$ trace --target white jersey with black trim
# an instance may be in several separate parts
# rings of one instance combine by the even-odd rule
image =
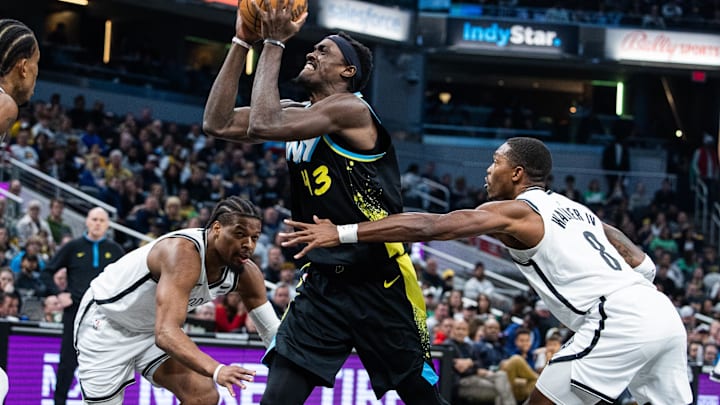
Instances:
[[[219,281],[209,285],[205,266],[206,246],[206,237],[204,228],[193,228],[176,231],[165,235],[127,254],[114,263],[107,266],[105,270],[91,282],[90,287],[93,299],[110,321],[130,331],[143,332],[153,332],[155,327],[156,309],[156,296],[157,280],[153,279],[147,264],[147,259],[150,251],[159,241],[169,238],[186,238],[194,243],[200,255],[201,265],[200,275],[190,294],[187,310],[188,312],[219,295],[228,293],[236,288],[238,276],[231,269],[225,268]]]
[[[637,285],[655,289],[654,285],[630,267],[606,237],[601,220],[588,208],[571,200],[560,194],[536,188],[521,193],[516,199],[525,202],[542,217],[544,225],[544,236],[536,246],[528,250],[508,249],[517,266],[556,318],[573,330],[577,330],[584,320],[584,315],[599,302],[601,297],[607,296],[620,289],[633,285]]]

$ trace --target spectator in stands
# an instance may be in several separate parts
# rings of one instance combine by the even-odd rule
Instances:
[[[11,157],[21,162],[34,168],[39,168],[39,156],[37,152],[30,144],[31,135],[29,127],[21,127],[16,136],[15,143],[10,146],[10,151]]]
[[[58,298],[56,295],[49,295],[42,300],[43,322],[58,323],[62,321],[62,307]]]
[[[150,195],[146,198],[142,207],[136,211],[135,216],[134,229],[141,233],[146,234],[150,232],[153,225],[158,226],[161,231],[167,229],[168,222],[167,218],[160,208],[160,204],[158,200],[155,196]]]
[[[717,363],[718,357],[718,348],[716,344],[711,342],[703,344],[703,365],[713,366]]]
[[[181,212],[181,202],[178,196],[171,196],[166,199],[164,210],[168,223],[168,231],[174,231],[183,228],[185,225],[185,218],[182,217]]]
[[[133,177],[133,173],[127,168],[123,164],[123,154],[121,150],[117,149],[113,149],[109,154],[109,159],[104,172],[106,182],[109,182],[110,178],[117,177],[121,179],[121,180],[125,180]]]
[[[486,320],[483,327],[483,338],[476,344],[475,348],[477,355],[487,367],[499,367],[502,360],[508,357],[508,356],[504,349],[505,345],[504,343],[505,337],[502,335],[500,323],[495,319],[491,317]]]
[[[16,223],[15,227],[19,245],[24,245],[30,237],[38,235],[42,230],[48,235],[52,235],[51,229],[46,221],[40,217],[41,209],[41,204],[39,200],[31,200],[28,204],[25,215]],[[48,239],[48,242],[53,246],[54,242]]]
[[[39,270],[42,271],[45,269],[45,260],[40,256],[41,252],[42,243],[38,237],[30,237],[27,241],[23,249],[14,256],[10,262],[10,267],[15,274],[19,274],[21,270],[21,266],[22,258],[26,255],[33,255],[38,256],[39,263]]]
[[[435,310],[432,317],[427,318],[426,322],[428,331],[432,331],[437,325],[441,324],[443,320],[447,318],[451,318],[450,313],[449,306],[446,301],[440,301],[436,306]]]
[[[705,275],[712,274],[710,273],[720,274],[720,260],[718,257],[716,247],[708,245],[703,247],[702,254],[700,260],[703,271]]]
[[[18,293],[14,292],[10,293],[0,292],[0,319],[3,319],[16,322],[19,321],[20,306],[20,297]]]
[[[441,277],[442,279],[442,284],[441,288],[443,294],[453,291],[454,287],[455,271],[449,268],[442,271]],[[462,309],[461,300],[460,304],[455,307],[458,309]],[[462,292],[458,290],[458,294],[462,297]],[[451,310],[452,313],[452,307]]]
[[[581,191],[577,189],[575,184],[576,180],[573,175],[567,175],[565,178],[565,188],[560,192],[568,198],[574,201],[582,203],[584,202],[583,197]]]
[[[507,373],[507,377],[510,383],[514,397],[519,401],[525,401],[533,391],[539,375],[534,371],[533,367],[535,360],[532,354],[535,349],[531,350],[533,339],[531,331],[522,327],[517,329],[514,340],[515,352],[511,354],[511,357],[501,362],[501,369]]]
[[[262,271],[266,280],[273,283],[277,283],[280,279],[280,275],[282,267],[285,262],[285,259],[282,254],[281,248],[273,245],[268,248],[267,253],[267,266],[264,267]]]
[[[216,305],[215,319],[217,332],[232,332],[240,330],[244,325],[247,315],[247,311],[239,294],[235,291],[232,291],[222,297],[222,303]]]
[[[15,276],[13,272],[8,268],[2,268],[0,271],[0,292],[10,293],[14,291],[15,287]]]
[[[490,401],[494,400],[496,404],[509,405],[516,405],[516,401],[512,394],[507,376],[503,371],[492,371],[479,359],[475,355],[472,344],[468,342],[469,327],[467,322],[461,319],[453,322],[450,338],[446,340],[444,344],[453,348],[453,392],[452,403],[460,405],[476,404],[483,401]]]
[[[670,21],[674,23],[678,23],[681,19],[683,15],[683,9],[677,0],[668,0],[663,3],[661,10],[662,15],[665,21]]]
[[[720,175],[720,164],[718,160],[718,153],[714,143],[714,139],[712,135],[705,133],[702,139],[702,145],[696,149],[693,153],[691,164],[691,177],[702,180],[706,185],[712,201],[717,194],[716,189],[718,186],[718,179]]]
[[[490,297],[487,294],[481,293],[478,294],[476,299],[477,309],[478,318],[484,320],[482,321],[486,321],[490,318],[495,316],[492,313],[492,305]]]
[[[279,282],[287,285],[289,289],[290,299],[294,299],[296,295],[296,287],[297,281],[295,275],[297,270],[295,266],[292,262],[284,262],[281,268],[280,277]]]
[[[559,321],[552,314],[543,300],[540,299],[535,302],[534,311],[537,316],[537,329],[538,327],[540,341],[538,345],[542,347],[545,343],[545,338],[548,332],[548,331],[555,330],[561,326]]]
[[[585,204],[592,208],[594,210],[604,205],[606,201],[606,194],[601,190],[600,183],[598,179],[591,179],[588,185],[588,189],[584,192],[583,197]]]
[[[46,173],[64,183],[74,185],[78,182],[79,171],[73,159],[68,159],[65,146],[56,146],[53,149],[52,157],[43,164],[43,169]]]
[[[553,332],[552,330],[548,332],[549,336],[545,340],[545,345],[537,349],[532,353],[535,360],[534,368],[538,374],[542,372],[544,368],[548,365],[554,354],[560,350],[562,345],[562,336],[557,332]]]
[[[476,300],[480,294],[484,294],[487,296],[492,296],[495,286],[485,276],[485,267],[483,262],[476,262],[473,272],[473,276],[465,282],[463,293],[465,297],[474,300]]]
[[[10,242],[10,235],[7,227],[0,225],[0,267],[9,266],[11,260],[17,255],[18,251],[16,246]],[[0,218],[0,224],[2,221]]]
[[[631,157],[629,152],[629,148],[625,140],[625,137],[617,133],[612,142],[603,149],[601,164],[603,170],[610,172],[606,174],[608,194],[611,194],[616,188],[618,181],[623,191],[626,188],[626,182],[625,173],[630,171],[630,165]]]
[[[664,226],[660,229],[660,233],[652,238],[649,244],[649,249],[652,251],[659,248],[669,253],[673,256],[677,256],[679,249],[676,242],[672,237],[672,235],[668,226]]]
[[[162,184],[162,171],[158,168],[159,160],[158,156],[154,154],[148,155],[142,168],[139,174],[146,189],[154,184]]]
[[[642,26],[646,28],[664,29],[666,26],[665,20],[660,13],[660,7],[656,4],[652,4],[650,7],[650,11],[643,16],[642,21]]]
[[[438,273],[438,264],[436,259],[431,257],[426,260],[424,268],[422,272],[422,282],[430,286],[437,288],[442,288],[443,284],[443,281],[441,277]]]
[[[282,319],[283,316],[290,302],[290,292],[289,285],[279,281],[276,285],[270,300],[274,310],[278,317]]]
[[[655,192],[652,202],[657,208],[659,212],[667,212],[674,208],[678,206],[678,200],[676,192],[673,189],[670,180],[667,178],[662,181],[660,189]]]
[[[52,238],[56,246],[60,245],[65,237],[69,236],[72,237],[72,230],[69,225],[64,222],[63,218],[64,204],[64,200],[58,197],[50,199],[50,213],[46,219],[51,232]]]
[[[38,42],[32,30],[19,21],[12,19],[1,19],[0,24],[0,132],[3,137],[0,141],[4,141],[5,134],[15,122],[18,116],[18,106],[24,104],[29,101],[34,92],[38,71],[38,65],[40,54]]]
[[[210,181],[206,178],[207,164],[203,161],[198,161],[192,168],[192,172],[191,176],[183,185],[184,188],[188,189],[190,200],[195,203],[208,201],[209,199]]]
[[[23,294],[27,296],[44,297],[48,295],[49,287],[39,272],[38,259],[37,255],[23,255],[20,266],[21,270],[16,281],[15,286],[18,291],[22,291]]]
[[[462,318],[463,306],[464,308],[462,291],[458,290],[453,290],[451,289],[446,292],[442,295],[447,298],[450,314],[451,317]],[[453,275],[450,277],[454,277],[454,270],[448,269],[443,272],[443,276],[448,275],[451,271]]]

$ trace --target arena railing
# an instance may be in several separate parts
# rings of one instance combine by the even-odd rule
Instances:
[[[107,211],[111,220],[110,227],[115,231],[123,233],[132,238],[146,242],[153,241],[150,237],[125,226],[117,222],[117,209],[113,206],[108,204],[61,181],[14,158],[7,158],[8,165],[2,166],[3,174],[2,178],[19,179],[23,185],[23,190],[27,190],[30,195],[40,197],[48,200],[55,197],[61,197],[65,202],[65,219],[71,220],[73,229],[84,229],[84,218],[89,210],[96,207],[101,207]],[[23,199],[18,200],[12,200],[19,203],[18,207],[22,205]],[[7,196],[12,193],[2,193]]]

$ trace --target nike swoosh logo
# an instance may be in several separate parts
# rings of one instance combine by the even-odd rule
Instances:
[[[399,275],[390,281],[385,280],[384,283],[384,288],[390,288],[400,277],[400,275]]]

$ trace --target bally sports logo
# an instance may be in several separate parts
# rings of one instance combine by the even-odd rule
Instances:
[[[506,28],[501,26],[497,23],[493,23],[489,25],[473,24],[469,22],[463,23],[462,40],[473,42],[482,42],[494,44],[501,48],[510,45],[516,45],[536,47],[561,47],[563,43],[557,32],[552,30],[548,30],[538,29],[528,25],[516,24]]]
[[[668,63],[673,64],[689,64],[711,66],[720,66],[720,35],[648,30],[610,29],[606,31],[605,45],[608,59],[619,60]]]

